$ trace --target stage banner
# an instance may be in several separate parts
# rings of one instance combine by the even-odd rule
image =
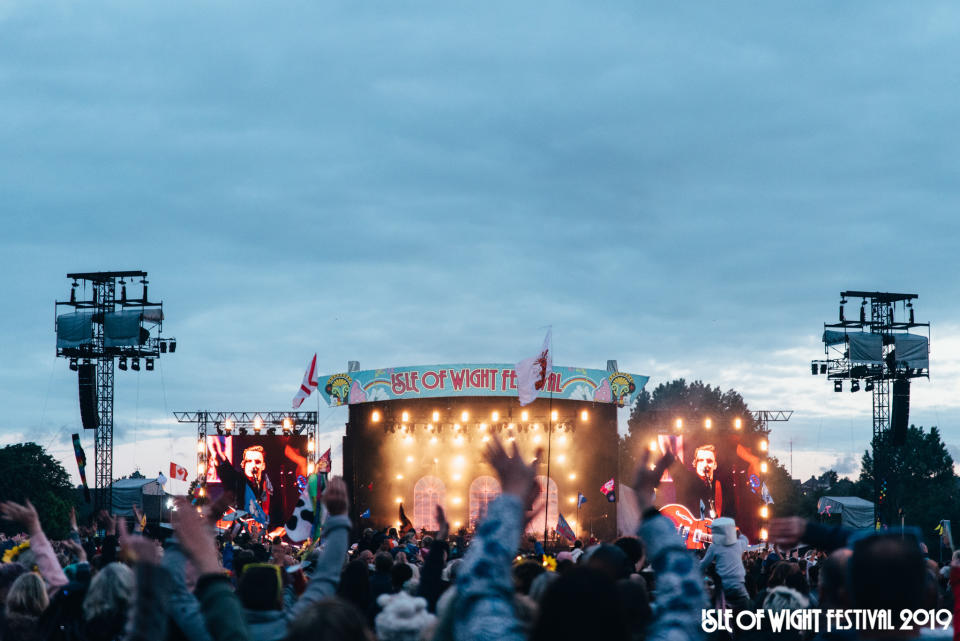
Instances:
[[[460,396],[517,396],[517,380],[514,364],[457,364],[390,368],[340,373],[319,377],[319,391],[330,406],[405,399]],[[545,385],[538,393],[538,398],[549,398],[609,403],[622,407],[630,405],[648,380],[647,376],[602,370],[559,366],[554,365]]]

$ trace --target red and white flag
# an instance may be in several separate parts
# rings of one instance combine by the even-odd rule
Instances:
[[[546,382],[552,370],[552,327],[546,334],[541,351],[535,356],[523,360],[515,365],[519,403],[522,406],[528,405],[536,399],[538,392],[546,387]]]
[[[317,466],[317,472],[321,474],[329,474],[331,469],[332,462],[331,457],[331,449],[327,448],[329,449],[319,458]]]
[[[188,477],[188,472],[186,468],[180,466],[173,462],[170,462],[170,478],[185,481],[187,481]]]
[[[315,353],[304,375],[303,380],[298,391],[293,399],[292,403],[293,409],[298,409],[306,398],[318,387],[318,382],[316,376],[316,362],[317,356]]]

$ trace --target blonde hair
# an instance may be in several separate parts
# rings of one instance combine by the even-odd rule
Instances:
[[[44,582],[40,576],[31,571],[18,577],[10,587],[6,601],[6,608],[8,613],[12,613],[33,616],[40,616],[49,604],[49,599]]]
[[[133,598],[135,585],[135,579],[133,571],[128,566],[114,562],[105,566],[94,576],[83,602],[84,617],[88,621],[100,615],[107,615],[114,612],[125,612]]]

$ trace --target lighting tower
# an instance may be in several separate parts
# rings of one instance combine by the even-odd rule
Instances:
[[[127,359],[131,359],[129,369],[139,372],[142,358],[146,372],[154,370],[154,361],[163,353],[173,353],[176,349],[176,338],[161,338],[163,316],[162,302],[149,302],[147,273],[143,271],[118,271],[66,274],[72,281],[69,300],[55,302],[57,341],[56,356],[69,359],[70,369],[78,372],[78,377],[82,423],[84,428],[95,430],[94,510],[110,509],[112,504],[113,457],[114,359],[118,359],[120,370],[128,370]],[[127,291],[128,280],[132,288],[138,280],[142,291],[139,297],[129,297]],[[62,308],[73,308],[70,312]]]
[[[842,392],[844,380],[848,380],[850,392],[860,391],[862,380],[864,391],[872,391],[873,426],[872,437],[874,473],[874,524],[887,523],[885,497],[889,465],[878,447],[883,433],[892,429],[893,445],[902,444],[908,422],[910,379],[929,376],[929,323],[916,323],[913,302],[919,297],[915,294],[856,291],[843,291],[841,295],[838,323],[824,323],[824,347],[827,359],[811,361],[811,374],[824,374],[833,381],[835,391]],[[846,317],[845,306],[849,299],[861,298],[860,310],[851,320]],[[908,330],[917,327],[927,328],[927,337],[910,334]],[[897,345],[901,345],[901,354],[897,353]],[[855,343],[851,343],[851,336],[856,336]],[[874,335],[868,338],[862,334]],[[891,397],[891,383],[894,393]]]

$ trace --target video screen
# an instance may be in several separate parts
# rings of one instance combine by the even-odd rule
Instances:
[[[207,456],[208,464],[206,474],[207,490],[212,500],[216,500],[225,490],[233,491],[235,498],[236,518],[261,525],[271,532],[283,526],[292,513],[308,475],[308,437],[304,435],[265,436],[261,435],[241,435],[219,436],[207,436]]]
[[[678,459],[663,476],[657,492],[657,503],[661,506],[661,512],[673,520],[690,548],[700,548],[711,540],[710,522],[717,517],[731,517],[751,542],[756,542],[759,532],[759,511],[764,504],[760,479],[760,458],[735,435],[728,436],[703,434],[697,439],[671,434],[658,434],[655,443],[656,448],[661,454],[669,449],[676,453]]]

